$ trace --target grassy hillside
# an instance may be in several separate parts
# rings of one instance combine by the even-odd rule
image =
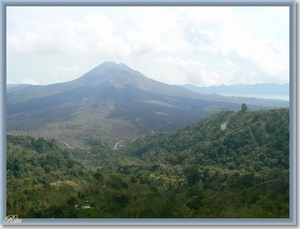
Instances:
[[[87,138],[82,149],[65,149],[53,139],[49,140],[27,136],[16,136],[8,135],[7,166],[7,205],[8,213],[19,214],[20,217],[37,217],[132,218],[284,218],[289,217],[289,109],[281,109],[250,111],[245,109],[238,112],[224,111],[190,125],[174,133],[156,132],[137,139],[119,150],[113,150],[105,141],[98,137]]]

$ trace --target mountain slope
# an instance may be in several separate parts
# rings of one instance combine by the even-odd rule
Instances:
[[[191,92],[181,87],[164,84],[150,79],[122,64],[117,64],[113,62],[104,62],[79,78],[69,82],[43,86],[33,85],[24,85],[7,89],[7,131],[25,132],[46,137],[55,138],[61,141],[68,142],[71,146],[76,147],[78,142],[91,136],[99,136],[108,141],[112,147],[119,141],[128,141],[140,136],[160,129],[164,130],[173,131],[178,129],[201,118],[209,116],[213,113],[225,109],[239,110],[241,103],[246,102],[250,109],[271,108],[281,106],[288,106],[288,103],[277,104],[270,100],[247,99],[247,101],[215,95],[204,95]]]
[[[191,91],[199,93],[222,93],[243,94],[258,94],[273,95],[277,94],[282,95],[289,95],[289,85],[288,83],[280,85],[279,84],[271,83],[263,83],[265,84],[245,85],[241,84],[235,85],[223,85],[217,86],[201,87],[197,87],[189,84],[183,85],[183,87]]]

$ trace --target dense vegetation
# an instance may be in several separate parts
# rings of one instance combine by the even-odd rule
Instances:
[[[113,150],[102,138],[92,137],[85,140],[85,149],[64,149],[63,145],[54,140],[21,135],[7,135],[7,213],[16,214],[20,217],[47,218],[53,217],[62,218],[185,218],[289,218],[289,109],[281,109],[249,111],[245,104],[239,112],[224,111],[194,123],[174,133],[166,133],[159,131],[137,139],[120,150]]]

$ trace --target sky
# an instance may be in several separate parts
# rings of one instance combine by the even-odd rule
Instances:
[[[226,85],[268,83],[276,83],[281,84],[289,82],[289,7],[219,7],[215,6],[207,7],[172,7],[7,7],[7,14],[6,49],[7,84],[25,83],[43,85],[69,81],[78,78],[93,68],[106,61],[112,61],[124,64],[148,77],[161,82],[175,85],[190,84],[197,86]]]

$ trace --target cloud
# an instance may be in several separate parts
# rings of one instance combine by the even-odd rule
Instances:
[[[21,7],[17,8],[9,7],[7,13],[7,50],[8,62],[21,65],[25,60],[32,59],[31,70],[41,65],[49,71],[43,77],[63,76],[69,79],[92,68],[106,60],[111,60],[119,63],[123,62],[148,76],[167,83],[192,83],[200,86],[216,84],[234,84],[238,82],[250,83],[271,81],[284,82],[288,81],[289,72],[288,33],[286,35],[285,22],[279,23],[281,33],[268,29],[277,12],[281,12],[281,21],[286,20],[286,10],[280,11],[276,8],[249,8],[249,13],[246,7],[120,7]],[[262,29],[258,20],[243,16],[246,11],[248,16],[256,12],[261,16],[266,12],[270,16]],[[33,79],[35,73],[38,81],[38,71],[31,72],[23,70],[25,77],[29,75]],[[9,75],[20,75],[14,69],[13,64],[9,64]],[[267,29],[268,34],[263,31]]]
[[[56,76],[58,75],[58,73],[54,71],[50,71],[49,73],[51,74],[49,75]]]
[[[24,84],[39,85],[40,83],[35,79],[30,78],[26,78],[22,80],[23,85]]]
[[[78,69],[80,68],[76,66],[70,67],[65,67],[59,66],[61,67],[55,67],[54,69],[57,71],[68,71],[75,72],[79,72],[82,70]]]
[[[28,54],[47,55],[58,54],[62,54],[62,48],[61,43],[57,39],[57,35],[60,31],[59,32],[60,26],[53,24],[43,24],[36,20],[26,20],[20,21],[17,29],[11,32],[8,32],[7,37],[7,47],[8,53],[14,53],[28,55]]]
[[[205,68],[205,64],[204,63],[192,60],[193,59],[184,60],[180,57],[173,58],[169,56],[167,57],[154,59],[153,62],[160,65],[160,69],[153,69],[153,74],[157,74],[158,79],[162,77],[164,79],[168,82],[172,84],[185,84],[190,83],[196,85],[204,85],[204,86],[213,84],[217,82],[220,76],[216,72],[212,71],[208,72]],[[164,75],[159,74],[159,72],[164,72]]]
[[[14,81],[8,80],[7,79],[6,84],[16,84],[16,82]]]
[[[230,84],[235,84],[239,82],[245,83],[266,82],[274,81],[280,83],[287,82],[289,74],[289,54],[284,44],[274,37],[260,36],[260,39],[255,39],[246,26],[242,26],[239,21],[237,15],[230,9],[216,9],[202,14],[198,11],[199,15],[193,11],[189,14],[191,20],[186,19],[189,23],[183,24],[182,29],[183,37],[197,53],[198,59],[204,62],[208,65],[213,62],[218,69],[211,67],[207,67],[206,71],[213,73],[213,69],[221,76],[219,84],[223,83]],[[225,65],[226,61],[230,61],[231,65]],[[220,13],[220,17],[216,16]],[[205,83],[209,83],[208,79]]]

